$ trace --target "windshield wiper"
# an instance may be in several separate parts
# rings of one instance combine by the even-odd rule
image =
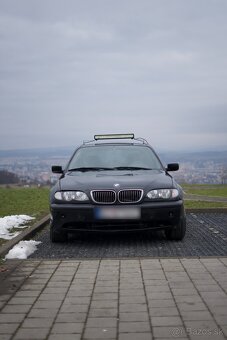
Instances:
[[[140,167],[136,167],[130,166],[132,167],[128,166],[120,166],[112,168],[115,170],[153,170],[150,168]]]
[[[110,168],[102,167],[80,167],[76,168],[68,169],[68,172],[78,171],[83,172],[89,171],[93,171],[114,170],[152,170],[151,168],[139,167],[120,166],[119,166],[117,167]]]
[[[82,171],[80,172],[93,171],[108,170],[112,170],[111,168],[99,167],[80,167],[76,168],[68,169],[68,171]]]

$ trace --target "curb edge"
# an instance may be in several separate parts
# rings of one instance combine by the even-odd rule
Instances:
[[[15,245],[22,240],[26,240],[33,236],[35,234],[40,230],[48,223],[50,219],[50,215],[48,214],[43,218],[30,227],[20,233],[19,235],[5,243],[4,245],[0,246],[0,257],[1,257],[7,254],[10,249]]]

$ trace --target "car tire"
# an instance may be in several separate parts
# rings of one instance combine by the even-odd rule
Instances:
[[[50,241],[53,243],[59,243],[66,242],[68,239],[67,233],[63,232],[57,232],[52,229],[54,228],[51,228],[50,231]]]
[[[186,232],[186,220],[185,215],[183,218],[182,216],[179,222],[179,223],[170,229],[166,229],[165,232],[166,238],[169,240],[179,241],[183,240],[184,237]]]

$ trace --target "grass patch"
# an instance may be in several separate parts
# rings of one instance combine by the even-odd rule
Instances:
[[[201,201],[185,200],[184,203],[186,209],[202,209],[219,208],[227,208],[227,203],[221,202],[213,202]]]
[[[185,184],[181,186],[183,187],[183,191],[184,190],[186,194],[191,194],[208,196],[213,197],[227,197],[227,185],[191,185]]]
[[[1,199],[0,210],[0,217],[12,215],[18,215],[22,214],[29,215],[38,219],[39,219],[48,214],[49,210],[48,200],[49,196],[49,188],[0,188],[0,195]]]

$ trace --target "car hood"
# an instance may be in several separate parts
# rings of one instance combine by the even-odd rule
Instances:
[[[171,176],[165,172],[160,170],[155,170],[123,171],[102,171],[96,172],[92,171],[88,172],[73,172],[65,174],[59,181],[60,190],[80,190],[86,192],[90,192],[90,190],[103,189],[113,189],[117,190],[126,189],[137,189],[150,190],[160,188],[173,188],[173,180]]]

